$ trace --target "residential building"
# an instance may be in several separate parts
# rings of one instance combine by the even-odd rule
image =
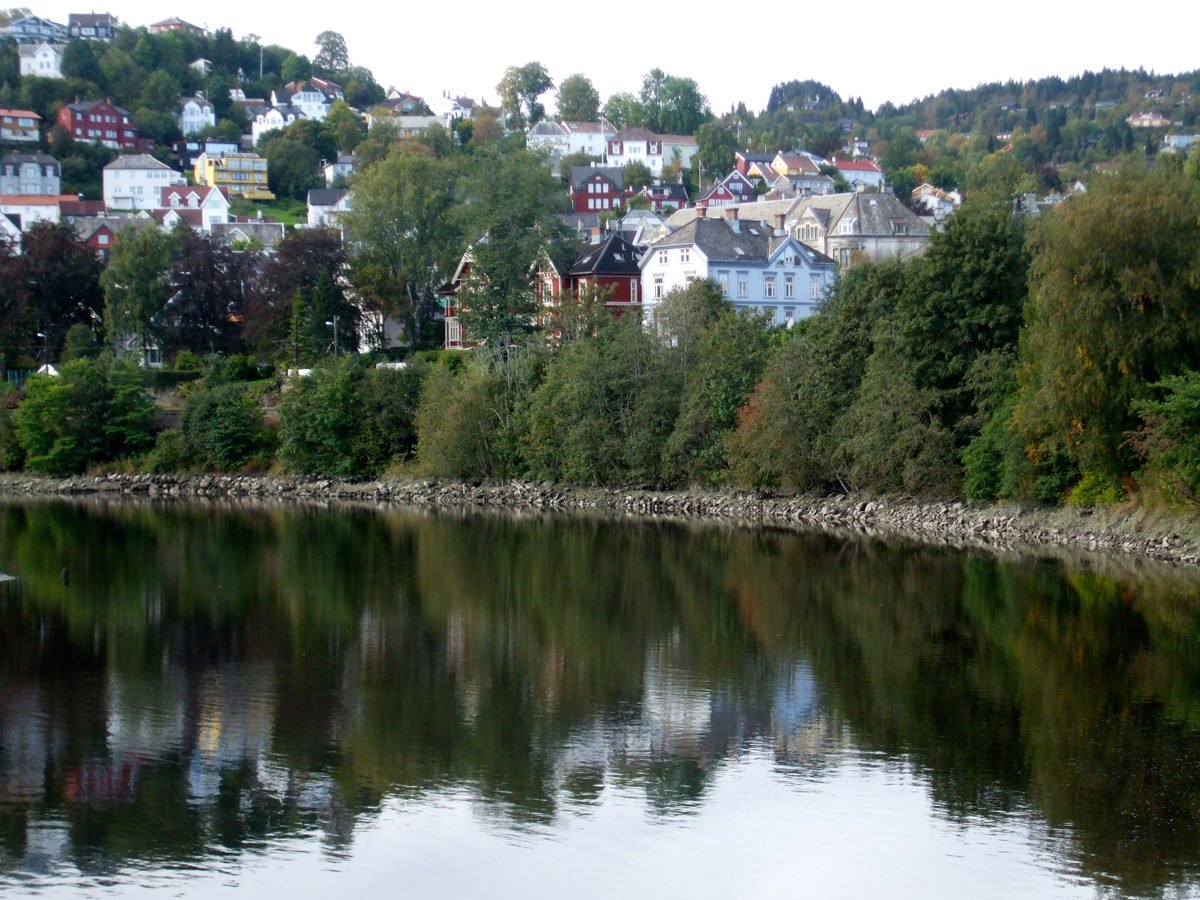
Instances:
[[[266,159],[255,154],[238,152],[214,155],[206,153],[196,159],[193,170],[193,179],[196,184],[222,188],[231,197],[242,197],[252,200],[274,200],[275,196],[269,189],[268,164]]]
[[[581,297],[586,291],[597,290],[603,295],[605,308],[619,315],[631,307],[640,307],[642,297],[640,292],[641,272],[639,265],[640,253],[637,247],[619,233],[614,232],[589,248],[570,265],[567,273],[571,290]]]
[[[106,208],[117,210],[152,210],[160,206],[161,190],[166,187],[185,184],[185,180],[180,174],[148,154],[136,154],[118,157],[103,168],[103,194]]]
[[[261,138],[270,132],[284,129],[293,122],[304,117],[303,111],[296,107],[289,104],[274,104],[275,96],[273,92],[272,97],[273,105],[258,108],[251,116],[251,130],[253,143],[257,145]],[[246,113],[251,114],[248,108]]]
[[[215,126],[216,122],[214,105],[202,96],[197,95],[180,100],[180,130],[185,137]]]
[[[825,162],[821,158],[807,152],[796,150],[790,151],[780,151],[774,157],[770,165],[771,170],[778,175],[785,175],[791,178],[807,175],[821,175],[820,166]]]
[[[861,158],[848,160],[835,158],[833,162],[838,171],[851,187],[856,188],[860,186],[870,188],[881,188],[885,182],[885,176],[883,170],[869,159]]]
[[[352,205],[352,196],[349,191],[342,189],[310,189],[307,194],[308,219],[307,223],[310,228],[326,228],[341,229],[340,214],[350,209]]]
[[[343,183],[354,173],[356,161],[353,153],[339,155],[335,161],[327,163],[323,170],[327,186],[332,187],[339,182]]]
[[[37,142],[41,140],[40,129],[41,117],[35,112],[28,110],[0,108],[0,142]]]
[[[68,15],[68,33],[70,38],[107,41],[112,40],[116,32],[116,20],[108,13],[93,13],[82,14],[73,13]]]
[[[429,109],[423,98],[408,92],[400,91],[392,87],[388,91],[384,101],[380,106],[389,110],[395,115],[423,115],[428,113]]]
[[[0,212],[18,222],[22,232],[28,231],[31,226],[39,222],[58,223],[61,219],[59,204],[62,199],[75,199],[70,196],[66,197],[45,195],[0,195]]]
[[[927,183],[923,183],[912,191],[911,198],[913,207],[938,222],[953,213],[963,201],[958,191],[946,192]]]
[[[65,43],[69,38],[67,26],[52,21],[38,16],[27,16],[15,20],[0,29],[0,38],[9,37],[19,45],[45,43]]]
[[[285,86],[286,102],[300,109],[307,118],[322,120],[326,117],[333,103],[344,99],[342,88],[334,82],[314,77],[306,81],[294,81]]]
[[[577,122],[544,120],[535,124],[527,132],[527,146],[534,148],[547,147],[553,155],[563,156],[578,153],[585,153],[595,159],[604,159],[608,141],[618,131],[606,120],[602,118],[596,122]]]
[[[1200,134],[1173,134],[1164,136],[1163,143],[1164,148],[1185,152],[1189,152],[1192,148],[1200,144]]]
[[[229,221],[230,211],[229,199],[222,189],[216,187],[179,185],[161,188],[158,205],[153,213],[167,227],[173,226],[176,221],[181,221],[194,229],[209,233],[215,225],[223,224]]]
[[[73,103],[63,106],[59,111],[57,120],[76,141],[99,143],[113,149],[131,151],[145,151],[153,144],[139,137],[129,112],[106,101],[97,100]]]
[[[606,160],[609,166],[622,167],[631,162],[639,162],[646,166],[654,176],[660,176],[671,167],[676,159],[682,168],[690,168],[692,158],[698,149],[694,136],[656,135],[643,127],[622,129],[606,141]]]
[[[194,60],[189,64],[189,68],[193,69],[202,77],[206,77],[212,74],[214,70],[214,63],[210,60],[202,57]]]
[[[22,235],[19,216],[12,214],[0,212],[0,246],[15,254],[21,253]]]
[[[240,146],[239,142],[209,140],[205,141],[191,140],[176,141],[172,145],[173,155],[172,166],[182,172],[193,172],[196,160],[202,155],[219,156],[240,152]]]
[[[1150,112],[1145,112],[1129,116],[1126,120],[1130,127],[1135,128],[1164,128],[1171,125],[1171,121],[1165,117],[1158,113]]]
[[[726,298],[740,311],[765,315],[773,325],[789,327],[795,322],[811,316],[835,281],[837,268],[833,260],[787,232],[782,212],[773,223],[740,219],[737,206],[724,207],[724,218],[708,218],[704,207],[697,208],[691,222],[651,244],[640,259],[642,305],[652,309],[672,290],[685,288],[698,279],[711,279],[719,285]]]
[[[20,72],[21,77],[32,76],[55,79],[63,78],[61,68],[64,45],[58,44],[40,43],[38,44],[23,44],[18,47]]]
[[[61,194],[61,168],[59,162],[49,155],[40,152],[24,153],[13,151],[0,158],[0,195],[44,195],[57,196]]]
[[[716,182],[696,200],[695,206],[721,206],[750,202],[756,197],[754,187],[749,178],[735,169],[723,179]]]
[[[651,210],[657,213],[672,212],[689,206],[689,199],[685,187],[678,183],[657,183],[644,187],[640,193],[648,199]]]
[[[861,191],[800,199],[792,217],[796,220],[792,232],[806,243],[818,248],[844,269],[859,260],[877,261],[894,258],[905,258],[922,253],[930,236],[930,227],[888,191],[875,193]]]
[[[177,17],[170,17],[170,18],[148,25],[147,30],[151,33],[155,34],[175,31],[191,33],[198,36],[202,36],[206,33],[204,29],[189,23]]]
[[[286,236],[284,223],[260,219],[250,220],[239,219],[237,220],[213,225],[210,232],[211,236],[220,242],[222,246],[229,246],[235,249],[260,248],[267,251],[274,251]]]
[[[744,175],[750,176],[750,168],[756,164],[769,168],[776,154],[748,150],[740,150],[735,153],[735,170]]]
[[[625,189],[622,169],[614,167],[573,166],[570,171],[569,192],[573,210],[577,212],[596,212],[608,210],[619,209],[634,192]]]

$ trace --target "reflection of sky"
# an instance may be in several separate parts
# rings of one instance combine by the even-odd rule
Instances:
[[[949,824],[934,815],[927,788],[900,764],[864,757],[848,750],[818,776],[780,775],[767,751],[745,755],[716,775],[703,807],[685,818],[648,816],[641,793],[606,780],[598,804],[565,808],[552,830],[504,829],[481,819],[468,792],[451,791],[412,801],[389,801],[378,818],[362,822],[347,854],[330,855],[317,836],[283,842],[264,855],[243,856],[232,870],[226,858],[220,871],[162,874],[153,885],[110,889],[115,895],[154,893],[180,898],[222,895],[316,897],[353,895],[469,898],[654,896],[659,898],[890,897],[1003,897],[1092,896],[1094,887],[1052,868],[1045,830],[1022,814],[985,822]],[[73,891],[51,889],[42,896],[67,896]]]

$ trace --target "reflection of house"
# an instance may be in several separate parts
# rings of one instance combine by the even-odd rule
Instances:
[[[740,310],[766,314],[775,325],[789,325],[812,314],[836,278],[836,267],[833,260],[787,232],[783,212],[772,223],[740,219],[737,207],[724,207],[725,218],[708,218],[702,206],[689,223],[649,245],[641,260],[641,291],[646,307],[657,305],[671,290],[686,288],[696,280],[711,279],[719,284],[725,296]]]
[[[61,194],[61,169],[57,160],[45,153],[21,153],[14,151],[0,157],[0,194],[7,195],[18,194],[57,195]]]

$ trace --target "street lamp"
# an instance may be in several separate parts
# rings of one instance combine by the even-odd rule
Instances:
[[[335,358],[338,354],[338,345],[337,326],[338,318],[335,314],[331,320],[326,320],[325,325],[332,325],[333,329],[333,348]]]

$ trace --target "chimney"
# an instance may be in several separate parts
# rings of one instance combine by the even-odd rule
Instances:
[[[775,230],[776,236],[783,236],[785,233],[785,213],[777,213],[774,218],[775,222]]]
[[[700,219],[706,218],[707,208],[704,206],[695,206],[696,218]]]
[[[737,206],[730,206],[725,209],[725,215],[730,227],[734,233],[740,233],[740,222],[738,217],[739,213]]]

